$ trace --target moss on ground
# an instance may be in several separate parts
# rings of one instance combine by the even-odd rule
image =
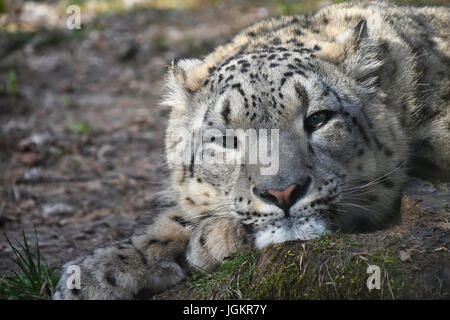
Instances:
[[[335,234],[326,236],[307,242],[292,242],[269,247],[260,252],[246,251],[224,264],[215,272],[196,275],[184,285],[187,289],[184,298],[207,299],[408,299],[449,298],[449,293],[441,288],[424,273],[437,274],[444,259],[448,259],[448,253],[430,252],[422,256],[423,262],[419,256],[415,256],[416,266],[401,260],[398,255],[398,248],[394,244],[399,241],[387,241],[381,249],[376,238],[370,245],[361,243],[365,235],[347,235]],[[380,289],[368,289],[367,280],[371,274],[366,272],[369,265],[377,265],[380,269]]]
[[[234,256],[227,262],[222,265],[215,271],[211,273],[202,274],[200,273],[194,275],[186,284],[187,287],[195,290],[195,299],[222,299],[243,298],[242,289],[250,286],[252,270],[256,261],[256,256],[254,252],[250,251],[246,251]]]

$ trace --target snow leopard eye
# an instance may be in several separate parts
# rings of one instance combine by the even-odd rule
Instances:
[[[333,112],[329,110],[323,110],[325,111],[320,111],[313,114],[307,118],[306,117],[305,123],[305,127],[308,133],[311,133],[324,125],[329,121],[333,114]]]
[[[238,145],[238,138],[235,136],[223,136],[219,137],[211,137],[210,140],[211,142],[215,142],[219,144],[224,148],[229,149],[237,149]]]

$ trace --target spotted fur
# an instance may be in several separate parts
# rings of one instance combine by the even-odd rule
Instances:
[[[168,71],[166,95],[161,105],[170,108],[170,117],[166,135],[166,153],[170,177],[168,189],[157,196],[149,214],[143,217],[131,239],[95,251],[68,264],[79,264],[82,270],[82,286],[80,290],[68,290],[65,286],[67,275],[63,275],[54,297],[63,299],[134,298],[160,291],[184,279],[191,270],[212,270],[242,248],[255,246],[261,248],[269,244],[293,240],[308,240],[336,230],[347,232],[375,230],[399,221],[399,203],[402,187],[410,174],[446,180],[450,177],[449,55],[450,13],[448,8],[417,8],[381,2],[352,2],[327,7],[314,14],[273,18],[249,27],[202,59],[177,59]],[[263,177],[254,166],[208,163],[197,164],[195,147],[186,163],[177,161],[191,141],[187,138],[192,132],[205,129],[280,129],[280,168],[277,175]],[[277,206],[265,190],[283,190],[293,184],[298,185],[295,201],[288,210]],[[218,152],[234,155],[239,149],[235,140],[231,148],[209,140],[212,161]],[[308,119],[320,111],[328,117],[319,128],[310,129]]]

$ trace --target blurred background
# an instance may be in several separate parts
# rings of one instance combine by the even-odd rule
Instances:
[[[35,224],[38,229],[41,249],[49,265],[55,266],[74,258],[80,253],[111,240],[124,236],[129,232],[134,218],[144,213],[154,193],[161,189],[164,169],[163,141],[166,112],[157,107],[161,94],[163,75],[169,62],[176,57],[200,57],[227,40],[244,26],[271,16],[309,12],[333,2],[324,0],[227,1],[211,0],[52,0],[43,1],[0,0],[0,233],[5,233],[12,239],[19,239],[22,231],[32,238]],[[11,249],[4,238],[0,235],[0,275],[10,266]],[[71,30],[65,25],[69,16],[66,12],[68,5],[77,5],[80,10],[81,28]],[[421,5],[448,5],[448,0],[407,0],[399,2]]]

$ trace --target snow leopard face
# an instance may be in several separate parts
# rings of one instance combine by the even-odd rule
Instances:
[[[187,83],[205,62],[198,60],[181,60],[174,63],[171,84],[171,95],[165,102],[173,108],[167,133],[166,148],[169,164],[173,172],[172,183],[186,211],[193,219],[205,216],[229,217],[240,222],[254,236],[257,247],[297,239],[308,240],[330,231],[363,231],[377,228],[389,222],[398,211],[400,190],[406,176],[403,167],[407,154],[406,142],[397,117],[374,87],[375,78],[371,77],[377,61],[354,62],[354,70],[348,70],[348,66],[331,63],[323,58],[326,54],[318,43],[312,44],[294,41],[283,43],[274,40],[270,46],[248,48],[209,67],[198,88],[190,89]],[[271,163],[249,161],[252,155],[259,159],[261,146],[267,147]],[[227,162],[223,159],[241,160]],[[184,81],[185,86],[178,85]]]

